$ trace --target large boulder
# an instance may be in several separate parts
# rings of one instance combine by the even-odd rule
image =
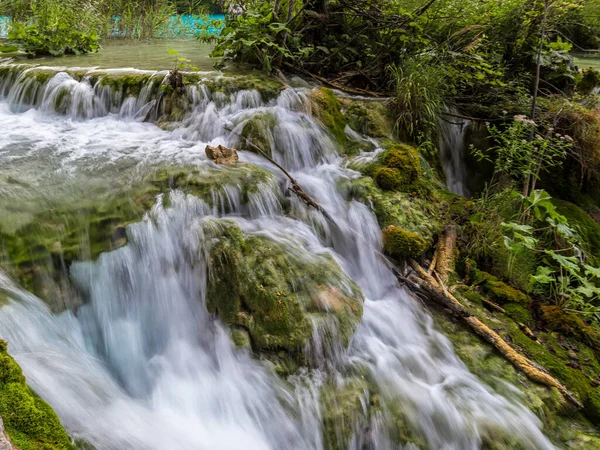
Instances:
[[[205,233],[214,238],[209,253],[207,303],[208,310],[215,313],[226,323],[234,328],[235,341],[248,342],[240,337],[240,328],[247,332],[252,349],[257,352],[286,352],[299,362],[305,363],[305,351],[309,345],[313,330],[318,327],[327,337],[331,346],[347,346],[361,318],[363,296],[358,286],[344,274],[340,267],[330,255],[310,253],[301,246],[272,240],[262,236],[245,235],[235,222],[224,220],[211,220],[205,224]]]

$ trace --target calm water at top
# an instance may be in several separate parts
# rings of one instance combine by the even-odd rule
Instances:
[[[579,54],[575,55],[575,62],[577,66],[581,69],[594,68],[592,69],[600,70],[600,53],[594,53],[590,54]]]
[[[146,41],[124,40],[104,40],[101,49],[96,53],[77,56],[70,55],[58,57],[37,58],[29,61],[42,65],[74,67],[125,68],[130,68],[156,70],[169,69],[174,65],[175,56],[169,54],[168,49],[179,51],[179,56],[187,58],[202,71],[213,70],[217,58],[208,57],[213,46],[193,39],[165,40],[158,39]]]

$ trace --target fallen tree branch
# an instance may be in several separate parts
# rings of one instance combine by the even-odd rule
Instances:
[[[407,285],[416,292],[423,294],[425,298],[432,300],[450,310],[458,317],[465,321],[474,332],[496,348],[509,362],[533,381],[556,389],[578,408],[584,407],[575,396],[561,383],[536,364],[513,349],[504,339],[482,322],[458,301],[453,295],[448,292],[424,269],[414,260],[410,260],[410,265],[415,272],[404,279]]]
[[[367,89],[354,88],[343,85],[314,74],[302,68],[297,67],[292,65],[288,63],[284,63],[284,65],[293,71],[299,72],[305,75],[309,76],[319,82],[332,88],[337,89],[344,92],[355,95],[364,95],[372,97],[385,97],[385,96],[373,91],[365,90]]]
[[[245,140],[246,144],[254,151],[258,153],[283,172],[285,176],[289,179],[291,186],[289,190],[298,196],[306,205],[314,208],[323,214],[326,219],[333,222],[332,218],[322,206],[310,197],[298,183],[294,177],[282,166],[278,163],[269,155],[245,136],[243,134],[239,133],[228,127],[223,127],[228,131]]]
[[[449,274],[455,270],[455,258],[457,234],[455,225],[451,223],[440,235],[436,250],[438,255],[437,257],[435,269],[440,279],[442,285],[448,284]]]

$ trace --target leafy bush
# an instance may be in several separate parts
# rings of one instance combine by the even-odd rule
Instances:
[[[71,1],[65,0],[33,0],[30,5],[30,20],[12,22],[8,37],[15,40],[29,53],[35,55],[52,55],[56,56],[69,53],[78,54],[96,51],[99,47],[100,36],[103,20],[93,3],[82,0]]]

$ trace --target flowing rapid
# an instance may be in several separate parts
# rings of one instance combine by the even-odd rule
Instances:
[[[368,206],[349,199],[344,185],[360,175],[346,167],[333,139],[311,115],[305,88],[288,88],[267,102],[256,90],[242,90],[223,94],[201,80],[187,87],[192,109],[170,132],[151,124],[160,116],[158,97],[165,73],[144,73],[146,85],[134,96],[125,96],[101,81],[103,75],[79,70],[78,76],[59,69],[37,79],[25,67],[11,68],[0,79],[0,121],[4,130],[0,146],[0,164],[28,181],[33,199],[72,189],[70,179],[89,187],[137,176],[149,164],[189,164],[201,170],[215,166],[204,154],[205,144],[241,147],[237,133],[255,116],[269,117],[266,133],[275,160],[287,168],[303,188],[326,210],[332,221],[287,193],[287,179],[265,159],[248,152],[240,151],[240,160],[272,173],[247,199],[238,183],[214,188],[212,203],[176,190],[160,195],[142,220],[127,227],[127,246],[72,265],[68,276],[86,303],[53,315],[43,302],[1,274],[0,287],[9,300],[0,309],[0,338],[7,340],[31,387],[55,409],[69,433],[101,449],[311,449],[342,448],[323,441],[323,392],[333,386],[339,390],[366,379],[376,387],[379,399],[369,398],[368,390],[359,388],[363,409],[345,414],[331,427],[336,434],[350,429],[349,449],[479,449],[492,435],[508,436],[525,449],[554,449],[541,430],[541,422],[514,396],[507,399],[479,381],[456,356],[449,341],[434,328],[433,320],[421,305],[398,281],[382,255],[381,230]],[[291,257],[309,260],[323,254],[333,258],[365,294],[363,318],[347,349],[328,345],[327,330],[315,324],[310,351],[313,364],[282,381],[272,367],[233,345],[227,327],[207,309],[207,255],[215,241],[211,235],[216,219],[230,218],[248,236],[259,236],[280,245]],[[398,444],[402,429],[399,417],[421,442]]]

